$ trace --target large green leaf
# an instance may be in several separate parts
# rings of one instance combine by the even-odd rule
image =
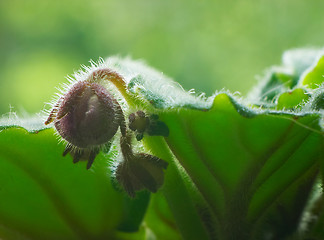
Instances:
[[[241,226],[244,224],[253,223],[259,219],[267,208],[271,206],[286,189],[310,170],[318,165],[320,149],[320,144],[322,137],[318,132],[318,115],[299,116],[297,120],[294,116],[262,113],[250,118],[240,115],[231,102],[229,97],[223,93],[215,97],[213,107],[208,111],[204,111],[185,109],[177,109],[160,114],[161,118],[170,127],[170,136],[165,139],[175,155],[187,172],[218,218],[226,234],[239,234],[235,236],[240,237],[241,231],[248,232],[247,226]],[[243,227],[240,232],[237,226]],[[309,131],[309,127],[315,129]]]
[[[141,222],[148,203],[148,194],[141,194],[136,200],[131,200],[119,190],[113,187],[108,163],[113,156],[100,154],[97,158],[91,170],[86,170],[85,163],[73,164],[70,156],[62,157],[62,152],[65,144],[58,144],[57,140],[52,129],[44,129],[43,125],[38,121],[29,130],[37,133],[29,133],[26,129],[14,127],[18,124],[17,119],[10,124],[3,124],[3,129],[0,135],[0,226],[0,237],[7,239],[30,239],[115,239],[117,229],[124,231],[137,231]],[[135,207],[133,202],[138,203]],[[133,213],[130,217],[128,212]]]
[[[299,68],[307,69],[293,61],[292,67],[296,67],[294,81],[282,79],[290,85],[277,92],[276,99],[280,95],[278,102],[273,102],[273,110],[262,109],[250,107],[228,93],[219,93],[210,99],[198,98],[189,94],[167,78],[140,63],[127,60],[108,59],[108,61],[119,61],[115,70],[121,73],[125,78],[131,93],[143,99],[141,105],[135,104],[139,107],[145,107],[147,111],[158,114],[161,120],[169,127],[170,135],[164,139],[177,160],[170,157],[169,161],[179,162],[188,177],[194,184],[203,200],[207,203],[212,215],[216,218],[214,229],[218,231],[216,235],[222,239],[247,239],[263,237],[268,234],[283,237],[289,234],[296,232],[304,206],[307,202],[314,180],[319,170],[319,163],[321,159],[323,135],[320,125],[321,114],[306,107],[302,109],[308,97],[303,90],[290,91],[297,85],[298,76],[302,74]],[[169,158],[160,150],[165,148],[162,141],[158,147],[155,137],[146,136],[146,144],[150,150],[163,159]],[[283,214],[286,219],[294,219],[284,235],[279,228],[282,224],[278,219],[279,214]],[[271,219],[276,219],[277,228],[264,226]],[[183,233],[191,227],[189,222]],[[204,222],[205,229],[210,230]],[[285,76],[277,75],[278,79]],[[298,105],[301,110],[295,110]],[[285,215],[281,210],[287,211]],[[199,216],[199,210],[195,209]],[[313,63],[309,61],[308,66]],[[296,111],[285,111],[289,109]]]

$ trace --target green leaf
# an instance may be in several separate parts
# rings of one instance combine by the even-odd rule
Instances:
[[[268,107],[275,108],[275,102],[280,94],[293,90],[298,84],[301,87],[306,84],[300,84],[303,80],[306,75],[307,71],[310,71],[311,66],[316,65],[318,61],[323,54],[323,49],[293,49],[285,52],[282,59],[282,64],[279,66],[272,67],[266,71],[265,76],[261,80],[259,84],[253,90],[249,95],[249,99],[255,104],[264,107]],[[318,81],[318,76],[315,76],[317,80]]]
[[[144,217],[144,215],[148,206],[150,197],[150,193],[146,191],[143,191],[137,194],[137,198],[133,199],[126,195],[123,198],[124,207],[123,210],[123,216],[122,220],[117,229],[117,230],[125,232],[136,232],[138,231]]]
[[[312,65],[317,62],[318,58],[323,54],[323,48],[303,48],[299,49],[295,49],[289,50],[284,52],[282,59],[283,66],[284,66],[291,69],[298,78]]]
[[[265,233],[271,233],[273,239],[294,239],[296,238],[305,232],[305,227],[303,227],[304,218],[309,216],[309,212],[305,211],[306,207],[310,201],[313,189],[315,179],[318,173],[318,166],[314,166],[300,178],[292,184],[280,195],[276,201],[263,215],[263,221],[257,226],[255,234],[257,239],[265,239]]]
[[[27,128],[31,131],[39,133],[28,133],[25,129],[15,127],[17,123],[3,127],[0,136],[0,225],[0,237],[7,239],[16,239],[16,235],[30,239],[91,239],[114,238],[117,228],[123,225],[127,219],[123,213],[130,211],[134,220],[128,226],[134,230],[139,229],[148,201],[148,195],[142,196],[136,199],[136,203],[142,203],[144,208],[140,209],[131,202],[123,202],[124,194],[113,187],[108,164],[112,157],[113,152],[106,156],[99,154],[91,170],[86,170],[85,163],[73,164],[71,156],[62,157],[64,146],[61,142],[59,145],[52,129],[43,129],[42,124],[36,121],[34,127]],[[131,210],[136,207],[137,211]]]
[[[38,133],[38,132],[49,128],[47,125],[46,127],[44,123],[45,119],[43,122],[41,115],[31,116],[27,116],[23,118],[19,118],[16,114],[17,113],[8,113],[8,115],[9,116],[0,118],[0,131],[5,129],[14,128],[22,128],[26,130],[31,133]]]
[[[178,229],[173,216],[166,201],[164,197],[161,193],[153,194],[145,219],[145,223],[154,233],[157,239],[172,240],[181,239]]]
[[[274,100],[277,95],[286,90],[291,88],[296,85],[298,78],[297,80],[296,76],[291,73],[284,71],[288,71],[285,69],[280,69],[272,68],[266,76],[264,82],[265,80],[265,83],[261,90],[259,94],[262,100],[266,101],[271,102]]]
[[[318,88],[324,81],[324,55],[322,55],[316,63],[317,64],[313,66],[306,72],[304,77],[301,83],[303,85],[313,89]]]
[[[233,105],[229,97],[224,94],[216,95],[213,106],[209,111],[204,111],[184,109],[176,109],[172,111],[166,111],[160,114],[161,119],[167,124],[170,130],[170,135],[166,140],[171,149],[191,178],[218,218],[224,232],[223,237],[229,237],[228,234],[236,234],[236,238],[242,233],[237,227],[237,222],[243,223],[253,223],[261,217],[265,209],[271,206],[290,184],[296,181],[306,172],[318,163],[322,137],[318,132],[319,115],[291,116],[284,114],[260,113],[253,117],[249,118],[242,116]],[[245,233],[249,231],[247,226],[243,226]],[[229,229],[224,227],[231,225]],[[308,128],[317,129],[315,131]]]
[[[218,93],[215,97],[207,99],[196,97],[187,93],[167,78],[138,62],[132,62],[120,60],[118,69],[125,78],[131,93],[142,100],[142,106],[150,112],[157,114],[160,118],[169,128],[170,135],[164,139],[176,158],[175,162],[180,164],[198,191],[197,195],[201,195],[211,211],[210,215],[217,219],[214,226],[214,230],[220,239],[256,239],[267,234],[282,236],[293,234],[297,229],[302,211],[308,199],[309,193],[321,159],[323,135],[320,125],[321,113],[303,110],[292,112],[264,109],[253,109],[244,102],[240,102],[228,93]],[[307,100],[302,89],[296,89],[290,94],[282,94],[278,101],[278,107],[273,102],[273,109],[281,109],[294,108],[302,102]],[[288,232],[282,233],[274,224],[270,227],[266,227],[267,219],[278,219],[281,210],[275,206],[281,206],[286,212],[285,219],[293,219]],[[286,89],[293,88],[297,83],[298,76],[303,72],[299,69],[293,69],[294,83],[282,74],[276,74],[277,78],[283,81],[277,85],[289,83]],[[153,152],[163,159],[161,152],[156,144],[155,138],[144,136],[146,144]],[[128,72],[132,72],[137,77],[130,77]],[[173,186],[164,186],[165,191]],[[186,228],[180,228],[184,235]],[[300,191],[305,193],[301,198]]]
[[[123,78],[127,84],[129,92],[135,97],[128,103],[131,109],[142,108],[146,109],[149,108],[153,110],[152,106],[156,109],[161,109],[173,107],[207,108],[211,106],[211,101],[207,101],[203,98],[198,98],[194,95],[187,92],[177,83],[173,81],[169,78],[158,72],[154,69],[146,65],[141,61],[135,61],[128,58],[111,57],[106,60],[106,64],[113,70],[119,73]]]
[[[309,97],[305,91],[305,90],[298,88],[297,88],[292,91],[289,91],[281,94],[278,99],[277,108],[278,110],[289,109],[293,109],[299,106],[300,107],[302,103],[306,102],[307,101]]]

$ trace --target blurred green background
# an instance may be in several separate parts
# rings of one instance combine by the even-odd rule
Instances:
[[[48,102],[56,91],[55,87],[65,81],[64,77],[79,69],[80,64],[87,64],[89,60],[112,55],[130,56],[136,59],[144,59],[150,65],[158,69],[182,84],[185,89],[195,88],[197,92],[206,92],[207,96],[211,95],[215,90],[224,88],[233,91],[240,91],[244,95],[257,81],[255,75],[261,75],[268,66],[280,63],[282,52],[287,49],[301,47],[324,46],[324,1],[320,0],[270,0],[202,0],[198,1],[174,0],[91,0],[58,1],[36,0],[0,0],[0,115],[9,111],[11,106],[16,111],[38,112],[44,108],[44,102]]]

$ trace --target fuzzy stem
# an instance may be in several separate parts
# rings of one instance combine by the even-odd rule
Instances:
[[[133,153],[131,143],[131,137],[133,137],[129,134],[126,134],[126,136],[121,136],[120,139],[120,145],[123,156],[125,161],[127,161],[133,157]]]
[[[105,69],[99,69],[93,72],[91,76],[88,79],[88,81],[92,81],[97,82],[99,81],[106,80],[112,83],[118,90],[120,92],[127,102],[129,106],[134,106],[137,102],[136,98],[128,92],[127,87],[127,85],[123,78],[117,73],[107,68],[103,68]]]

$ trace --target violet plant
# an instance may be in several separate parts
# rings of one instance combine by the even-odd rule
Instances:
[[[169,78],[141,62],[126,58],[112,57],[94,62],[73,75],[52,104],[46,116],[19,118],[12,114],[0,120],[0,181],[0,237],[4,239],[218,239],[222,240],[315,239],[324,239],[324,204],[322,191],[324,109],[324,50],[297,49],[285,52],[282,65],[270,68],[258,86],[246,98],[222,90],[209,97],[187,92]]]

